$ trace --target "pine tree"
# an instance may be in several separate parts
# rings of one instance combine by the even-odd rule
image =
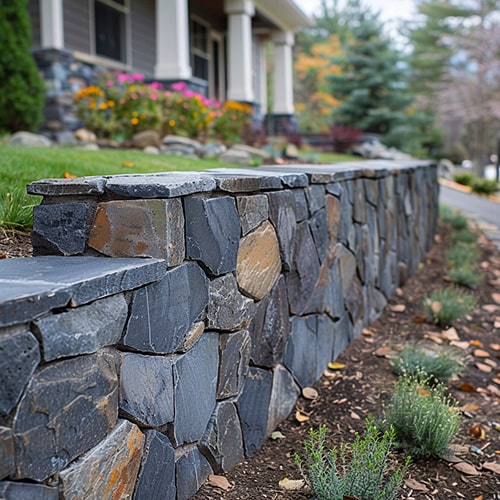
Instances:
[[[21,130],[35,130],[41,122],[44,99],[44,84],[40,77],[35,63],[31,54],[31,32],[28,15],[26,0],[0,0],[0,131],[14,132]]]

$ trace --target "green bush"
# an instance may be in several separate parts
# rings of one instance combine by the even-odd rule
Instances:
[[[295,460],[305,479],[310,483],[316,498],[320,500],[342,500],[347,497],[354,497],[359,500],[397,499],[404,475],[410,462],[408,458],[403,466],[397,468],[392,475],[388,478],[389,464],[388,460],[394,437],[394,430],[389,427],[380,438],[377,428],[373,422],[367,420],[367,428],[364,438],[357,434],[351,447],[344,444],[338,448],[326,449],[326,426],[322,426],[316,432],[313,428],[309,432],[309,439],[305,443],[305,462],[296,453]]]
[[[483,275],[476,268],[471,265],[463,265],[456,267],[452,268],[448,273],[453,283],[474,289],[481,283],[483,279]]]
[[[381,427],[393,427],[395,434],[395,442],[396,446],[405,450],[413,457],[418,458],[433,457],[445,457],[450,455],[449,445],[459,429],[461,418],[459,412],[453,408],[452,401],[445,395],[442,385],[432,386],[417,378],[411,377],[400,377],[396,384],[394,394],[385,412],[385,419]]]
[[[473,192],[482,195],[489,196],[495,194],[499,189],[498,185],[496,181],[483,178],[477,178],[473,180],[471,186]]]
[[[411,346],[405,346],[397,358],[393,360],[395,370],[398,375],[411,376],[424,380],[428,380],[443,383],[453,376],[459,374],[461,366],[459,360],[451,352],[443,351],[438,353],[433,350]]]
[[[465,173],[454,174],[454,180],[456,183],[468,186],[472,186],[473,180],[474,182],[475,176],[472,174],[467,172]]]
[[[31,54],[31,33],[26,0],[9,0],[0,2],[0,110],[0,131],[14,132],[22,130],[36,130],[42,119],[42,112],[44,104],[44,85],[39,75],[38,70]]]
[[[474,296],[456,287],[447,287],[434,290],[424,301],[424,306],[430,318],[437,324],[443,327],[451,326],[456,319],[464,316],[472,311],[476,303]]]
[[[455,230],[459,230],[464,229],[468,227],[468,223],[467,218],[457,211],[447,205],[439,204],[439,215],[442,221],[451,225]]]
[[[458,242],[453,246],[452,246],[448,252],[447,259],[448,263],[453,267],[470,266],[474,264],[479,259],[480,255],[478,249],[474,245]]]
[[[458,231],[457,231],[452,234],[451,241],[453,245],[461,243],[470,245],[475,243],[478,238],[478,233],[467,229],[463,229]]]

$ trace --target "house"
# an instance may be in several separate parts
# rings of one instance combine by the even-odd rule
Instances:
[[[55,131],[71,127],[77,121],[71,110],[71,97],[75,91],[91,83],[97,72],[105,69],[141,73],[148,79],[169,83],[184,81],[193,89],[212,99],[238,101],[252,104],[256,118],[265,119],[272,130],[278,124],[294,123],[292,52],[295,32],[300,28],[309,26],[313,23],[292,0],[29,0],[29,10],[32,26],[34,56],[46,80],[48,95],[46,112],[47,128]],[[268,101],[266,52],[269,45],[273,47],[274,90],[271,109],[268,109]]]

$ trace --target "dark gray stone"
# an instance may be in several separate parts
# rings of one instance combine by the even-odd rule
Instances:
[[[116,423],[118,411],[118,396],[116,358],[110,354],[105,352],[52,363],[44,367],[35,374],[18,406],[13,423],[13,431],[15,435],[16,461],[16,479],[25,478],[42,481],[54,473],[60,471],[70,462],[94,446],[106,436]]]
[[[0,327],[29,321],[52,309],[66,306],[71,301],[72,307],[88,303],[100,298],[137,288],[157,280],[165,275],[165,262],[153,259],[108,259],[96,257],[67,257],[48,256],[26,259],[0,259]]]
[[[295,247],[293,263],[291,270],[286,276],[286,283],[290,307],[290,311],[295,314],[300,315],[303,313],[312,294],[319,276],[320,266],[318,255],[309,227],[308,223],[305,221],[298,225],[296,233]]]
[[[40,361],[40,351],[38,342],[32,333],[28,331],[19,331],[5,334],[0,339],[0,387],[2,388],[0,394],[0,416],[7,416],[20,399],[25,388],[32,376]]]
[[[200,440],[205,430],[216,403],[218,370],[219,362],[219,343],[218,334],[213,332],[205,332],[191,350],[178,358],[174,365],[174,412],[175,416],[174,423],[174,440],[176,446],[186,443],[191,443]]]
[[[336,183],[331,183],[326,185],[326,192],[338,198],[340,198],[342,194],[343,190],[342,184],[339,182],[334,182]]]
[[[232,274],[227,274],[219,278],[212,280],[209,285],[209,301],[207,309],[208,327],[226,331],[233,331],[246,327],[250,321],[253,311],[253,301],[239,293],[236,277]]]
[[[123,340],[124,345],[144,352],[165,353],[172,353],[182,348],[185,336],[189,331],[193,323],[203,311],[208,303],[208,279],[197,263],[187,263],[166,273],[165,277],[162,281],[136,291],[132,299],[129,319]]]
[[[261,178],[255,174],[252,176],[242,173],[237,169],[228,169],[226,174],[219,171],[211,172],[215,179],[218,190],[233,193],[252,192],[259,191],[262,187]]]
[[[90,228],[89,212],[93,211],[96,206],[92,207],[87,203],[65,203],[59,204],[38,205],[34,207],[33,216],[33,225],[32,238],[34,253],[39,255],[44,254],[75,255],[84,253],[86,246],[87,239]]]
[[[324,186],[320,185],[313,185],[306,188],[305,191],[309,210],[309,214],[312,215],[325,206],[325,190]]]
[[[102,347],[118,343],[121,337],[127,316],[128,306],[123,295],[119,294],[111,297],[102,299],[85,306],[43,318],[34,322],[37,333],[42,340],[44,361],[49,361],[59,358],[93,353]]]
[[[327,215],[326,210],[323,208],[318,211],[309,219],[309,223],[311,231],[321,263],[324,260],[326,253],[329,240],[329,234],[327,220]]]
[[[189,197],[184,199],[187,245],[187,254],[189,258],[201,261],[214,275],[219,276],[226,273],[233,272],[236,268],[238,247],[241,229],[239,218],[234,199],[230,197],[223,197],[208,199],[197,197]]]
[[[282,421],[286,419],[295,406],[296,401],[300,394],[300,389],[294,381],[293,377],[287,369],[281,365],[277,365],[273,370],[273,379],[270,404],[269,408],[268,417],[267,435],[270,435]]]
[[[338,237],[341,242],[345,244],[349,243],[348,242],[350,230],[353,224],[353,206],[349,200],[348,191],[349,190],[345,189],[342,194],[340,200],[340,210],[341,212],[340,225]],[[347,183],[345,184],[349,185],[352,183]]]
[[[12,431],[10,428],[4,427],[0,427],[0,480],[14,473],[15,468],[14,459],[14,447]]]
[[[355,221],[364,224],[366,221],[366,200],[365,196],[364,183],[363,179],[356,179],[354,186],[354,204],[353,217]]]
[[[255,170],[261,175],[272,176],[276,176],[282,181],[283,185],[291,188],[300,187],[305,187],[309,184],[307,175],[303,173],[287,171],[285,168],[276,168],[273,166],[267,166],[263,167],[259,167]]]
[[[5,481],[0,483],[0,498],[3,500],[59,500],[59,492],[58,488],[46,486],[41,484],[14,482]]]
[[[220,402],[216,407],[201,441],[201,445],[206,451],[213,470],[217,473],[221,473],[229,470],[244,460],[243,441],[239,417],[234,403],[230,402]]]
[[[363,289],[362,285],[359,279],[356,277],[353,281],[347,292],[345,296],[345,303],[346,307],[350,314],[353,323],[356,324],[357,321],[363,318],[364,312]]]
[[[176,461],[176,478],[177,500],[187,500],[193,496],[201,487],[208,477],[213,471],[207,460],[196,447],[191,447],[187,449],[177,451],[180,455]]]
[[[285,270],[291,269],[293,262],[295,243],[295,235],[297,225],[295,211],[295,197],[291,191],[286,190],[273,193],[268,193],[270,218],[276,230],[280,249],[281,259]]]
[[[106,190],[120,196],[138,198],[168,198],[187,195],[197,193],[213,191],[216,187],[215,180],[206,174],[198,172],[166,172],[168,173],[125,175],[119,175],[111,176],[107,179]]]
[[[87,177],[80,177],[69,179],[54,179],[40,180],[33,182],[27,186],[27,192],[32,195],[53,196],[95,195],[103,194],[106,183],[106,178],[97,176],[89,176]]]
[[[220,359],[217,394],[217,399],[224,399],[237,396],[241,391],[243,387],[245,378],[247,372],[251,346],[251,339],[247,331],[244,330],[239,332],[219,335],[219,351]]]
[[[162,356],[147,356],[125,352],[122,356],[120,384],[120,409],[141,426],[150,427],[161,427],[174,420],[173,369],[173,359]]]
[[[335,322],[329,317],[325,315],[321,315],[317,317],[317,369],[316,373],[317,379],[321,378],[324,371],[332,360],[332,355],[335,339]]]
[[[281,276],[268,297],[261,301],[258,305],[249,329],[252,340],[252,351],[251,358],[255,365],[265,367],[273,367],[278,363],[282,362],[285,346],[290,332],[289,325],[289,316],[288,301],[284,277]]]
[[[304,189],[294,189],[292,192],[295,198],[295,202],[296,222],[300,222],[307,219],[309,215],[307,202],[306,195]]]
[[[143,500],[147,499],[156,500],[176,500],[175,469],[175,456],[173,447],[167,437],[156,431],[150,430],[145,432],[146,440],[144,445],[144,449],[133,498],[135,500]]]
[[[376,207],[378,203],[379,197],[379,186],[381,181],[378,179],[364,179],[364,185],[366,196],[367,202]]]
[[[247,457],[256,452],[262,445],[267,435],[268,410],[270,402],[273,376],[271,371],[250,367],[247,376],[244,389],[236,403],[240,417],[245,451]]]
[[[256,195],[252,196],[241,196],[237,197],[237,205],[241,223],[242,233],[243,236],[247,234],[252,230],[258,227],[263,221],[268,219],[269,213],[269,206],[267,196],[263,195]]]
[[[346,312],[339,321],[334,324],[334,339],[332,352],[331,356],[331,360],[334,361],[347,346],[354,336],[353,331],[353,326],[348,314]]]

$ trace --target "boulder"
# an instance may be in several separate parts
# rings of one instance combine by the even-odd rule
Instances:
[[[9,138],[7,144],[11,146],[34,147],[50,147],[52,144],[50,140],[43,135],[27,132],[21,131],[14,134]]]

